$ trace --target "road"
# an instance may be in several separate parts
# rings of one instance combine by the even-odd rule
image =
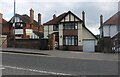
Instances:
[[[28,75],[26,74],[31,75],[29,74],[34,75],[117,75],[118,73],[118,61],[114,61],[100,60],[82,59],[63,58],[53,57],[48,56],[32,55],[18,54],[2,53],[2,64],[4,68],[2,72],[4,76],[5,75]]]

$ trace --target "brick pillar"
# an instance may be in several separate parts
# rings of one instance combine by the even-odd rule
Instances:
[[[55,49],[55,34],[53,34],[52,37],[52,48]]]

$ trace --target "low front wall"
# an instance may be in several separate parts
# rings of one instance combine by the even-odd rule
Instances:
[[[16,39],[15,42],[16,43],[15,46],[17,48],[26,48],[35,49],[39,49],[40,47],[40,40],[38,39]],[[13,43],[14,44],[12,40],[10,43],[9,41],[10,45],[9,43],[10,47],[13,47]]]
[[[76,51],[83,51],[83,46],[59,46],[60,51],[61,50],[65,50]]]

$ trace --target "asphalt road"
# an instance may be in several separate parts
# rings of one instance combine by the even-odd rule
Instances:
[[[44,74],[45,75],[118,75],[118,62],[116,61],[109,61],[99,60],[95,60],[87,59],[89,60],[81,59],[64,58],[52,57],[45,56],[31,55],[14,54],[3,53],[2,56],[2,64],[4,68],[2,72],[4,76],[5,75],[16,75],[16,74],[20,75],[24,74],[23,75],[29,74],[28,75],[32,74],[35,75],[40,75],[38,74],[42,75]]]

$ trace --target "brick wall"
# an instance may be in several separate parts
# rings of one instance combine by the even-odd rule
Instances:
[[[97,50],[97,51],[107,53],[111,53],[112,51],[112,42],[110,37],[105,37],[101,39],[100,39],[98,43]]]
[[[35,49],[39,49],[40,47],[40,40],[38,39],[17,39],[15,40],[16,42],[15,47],[18,48],[26,48]],[[9,47],[13,47],[13,43],[14,45],[13,41],[14,40],[11,41],[9,41]]]

